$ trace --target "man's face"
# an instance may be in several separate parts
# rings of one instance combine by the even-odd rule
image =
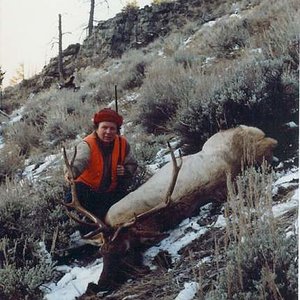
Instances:
[[[96,131],[97,134],[100,139],[101,140],[106,143],[110,143],[111,142],[115,139],[117,132],[117,126],[114,122],[110,122],[104,121],[105,122],[100,122]]]

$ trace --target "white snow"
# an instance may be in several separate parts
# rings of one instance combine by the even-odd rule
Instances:
[[[57,283],[53,283],[46,285],[44,285],[43,289],[46,293],[44,299],[47,300],[59,300],[57,299],[66,300],[71,300],[75,299],[84,293],[87,287],[88,283],[92,282],[97,283],[102,270],[103,264],[102,259],[97,259],[94,263],[86,267],[82,267],[76,266],[72,268],[66,268],[67,273]]]
[[[160,245],[151,247],[145,252],[144,257],[144,263],[151,267],[152,265],[152,260],[158,253],[162,251],[166,251],[172,255],[173,260],[177,260],[180,256],[178,253],[181,249],[189,244],[194,240],[198,238],[202,235],[207,232],[207,228],[199,226],[197,222],[200,218],[199,216],[188,219],[185,219],[177,228],[169,232],[169,236],[162,241],[161,241]]]
[[[23,112],[25,108],[23,105],[21,108],[16,110],[10,115],[10,119],[9,122],[10,124],[20,121],[22,117]]]
[[[203,24],[203,28],[204,26],[213,27],[216,23],[216,21],[214,20],[212,21],[210,21]]]
[[[0,148],[1,150],[4,146],[4,141],[2,136],[0,134]]]
[[[298,128],[298,126],[295,122],[291,121],[291,122],[286,123],[286,127],[287,126],[291,128]]]
[[[46,157],[43,163],[36,168],[36,164],[32,164],[26,167],[21,175],[32,181],[34,181],[40,177],[41,173],[42,173],[48,169],[50,165],[51,166],[57,164],[60,160],[61,159],[61,155],[60,154],[56,155],[50,155]]]
[[[299,178],[299,174],[298,170],[293,171],[292,169],[292,172],[290,172],[284,175],[277,180],[275,181],[274,185],[275,187],[281,185],[288,183],[288,184],[293,180],[298,180]]]
[[[272,207],[272,211],[275,218],[279,217],[283,215],[289,211],[294,210],[292,209],[298,208],[299,202],[299,189],[297,189],[290,200],[290,201],[283,203],[278,204]]]
[[[184,284],[184,288],[178,295],[175,299],[176,300],[192,300],[195,296],[199,289],[199,284],[196,282],[189,282]]]

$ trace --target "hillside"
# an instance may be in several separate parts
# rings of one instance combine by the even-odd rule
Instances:
[[[39,288],[48,282],[58,281],[64,275],[55,269],[55,264],[75,263],[72,255],[63,251],[70,246],[70,236],[76,229],[76,225],[67,218],[60,203],[67,188],[62,172],[61,149],[63,145],[70,149],[92,130],[91,117],[101,108],[109,106],[114,107],[115,87],[117,87],[119,110],[126,120],[122,130],[132,145],[139,167],[132,190],[146,181],[155,169],[161,167],[165,162],[163,154],[167,140],[175,141],[185,155],[198,152],[207,139],[221,129],[231,128],[242,124],[259,127],[269,136],[277,139],[279,144],[274,155],[279,159],[273,166],[273,171],[254,170],[241,176],[254,193],[261,196],[263,190],[268,190],[267,207],[256,206],[258,212],[274,206],[269,228],[263,221],[254,224],[244,236],[231,240],[232,229],[225,226],[215,227],[214,222],[233,210],[234,204],[228,199],[229,207],[224,204],[213,204],[203,209],[195,222],[208,230],[179,251],[180,257],[174,262],[170,256],[170,248],[162,249],[155,258],[157,269],[126,283],[112,295],[82,296],[82,299],[174,299],[186,282],[197,282],[197,299],[294,299],[298,293],[297,278],[298,259],[297,255],[298,226],[297,222],[298,154],[299,96],[299,6],[296,0],[245,0],[237,1],[179,0],[160,3],[140,9],[127,9],[113,18],[97,25],[92,36],[79,45],[71,45],[64,50],[64,66],[67,77],[73,75],[79,90],[58,89],[57,58],[53,58],[40,74],[4,90],[0,109],[10,117],[0,114],[0,299],[42,299],[44,291]],[[87,248],[79,257],[73,253],[83,266],[96,259],[95,249]],[[255,187],[251,186],[251,178],[265,179]],[[43,247],[51,254],[51,262],[40,252]],[[190,225],[184,228],[185,232],[201,230]],[[281,214],[275,211],[285,204],[289,208]],[[263,249],[259,253],[251,252],[252,247]],[[246,239],[246,248],[238,241]],[[238,231],[248,224],[240,223]],[[280,180],[291,174],[293,178]],[[238,256],[240,261],[233,260]]]

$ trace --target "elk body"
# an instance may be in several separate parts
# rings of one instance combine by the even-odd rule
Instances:
[[[96,289],[105,289],[114,285],[120,262],[120,257],[129,251],[147,242],[153,242],[165,236],[164,232],[180,223],[185,218],[193,215],[204,204],[214,201],[226,201],[227,189],[226,183],[229,175],[232,180],[241,170],[243,166],[255,163],[261,163],[263,159],[271,160],[273,150],[277,145],[277,141],[267,137],[261,129],[241,125],[237,128],[221,131],[212,136],[204,145],[201,152],[176,159],[171,151],[172,160],[151,177],[147,182],[112,206],[108,211],[104,220],[100,220],[86,211],[80,206],[74,188],[73,207],[89,218],[95,224],[96,229],[84,237],[101,246],[104,263],[104,267]]]

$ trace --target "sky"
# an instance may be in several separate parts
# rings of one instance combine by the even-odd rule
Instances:
[[[90,0],[0,0],[0,64],[2,71],[6,72],[3,83],[3,88],[8,85],[11,78],[16,75],[17,70],[23,63],[25,78],[28,78],[40,72],[44,65],[48,63],[51,57],[57,56],[58,50],[57,38],[58,34],[58,14],[62,14],[63,42],[63,50],[71,43],[82,43],[86,35],[85,27],[87,26],[89,16]],[[105,20],[115,16],[128,2],[128,0],[96,0],[95,15],[95,21]],[[136,0],[140,8],[151,4],[152,0]]]

